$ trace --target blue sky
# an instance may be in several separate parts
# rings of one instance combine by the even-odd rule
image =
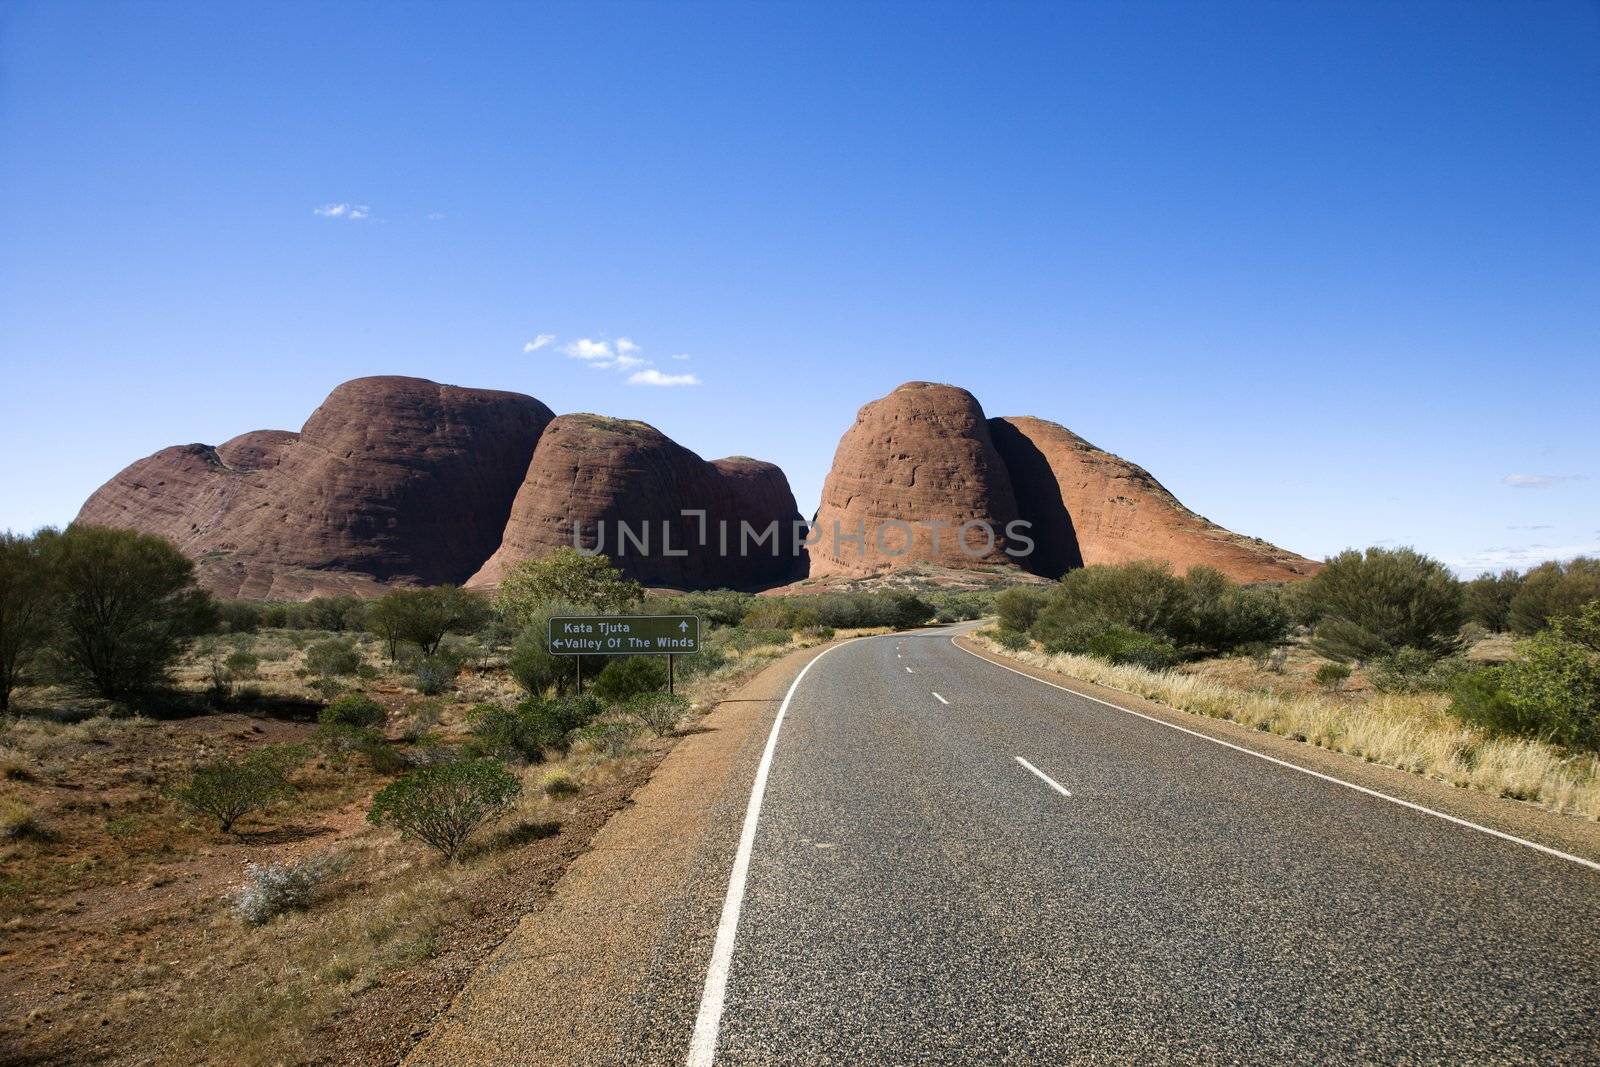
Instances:
[[[703,455],[751,454],[780,463],[809,515],[838,439],[860,405],[913,378],[967,386],[992,414],[1050,418],[1147,467],[1192,508],[1226,525],[1317,557],[1353,544],[1412,543],[1468,571],[1600,549],[1600,8],[1593,4],[982,4],[138,5],[10,2],[0,19],[0,527],[67,522],[87,494],[127,462],[171,443],[218,442],[248,428],[297,428],[330,387],[351,376],[389,372],[532,393],[555,409],[642,418]],[[594,367],[564,347],[627,338],[647,365]],[[629,384],[642,370],[699,384]]]

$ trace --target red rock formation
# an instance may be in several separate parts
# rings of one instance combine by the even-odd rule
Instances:
[[[477,587],[496,585],[514,563],[574,544],[575,524],[584,546],[604,552],[623,572],[647,585],[681,588],[754,587],[789,581],[803,573],[804,559],[793,552],[795,523],[800,519],[786,480],[776,466],[741,457],[708,463],[643,422],[572,413],[555,419],[542,435],[513,506],[499,549],[467,584]],[[740,532],[744,521],[759,533],[776,521],[778,537],[740,552]],[[699,516],[683,516],[682,511],[705,511],[704,528]],[[626,524],[630,536],[624,537],[619,524]]]
[[[1094,446],[1060,425],[1033,417],[991,418],[991,434],[1013,477],[1023,518],[1032,522],[1037,549],[1029,561],[1030,571],[1055,578],[1071,566],[1122,563],[1138,559],[1166,560],[1178,574],[1197,564],[1211,565],[1237,581],[1294,580],[1313,575],[1319,564],[1266,542],[1236,534],[1190,511],[1143,468]]]
[[[812,536],[811,576],[860,575],[918,564],[957,567],[1015,565],[1004,551],[1009,544],[1004,527],[1018,516],[1010,475],[994,447],[982,409],[970,392],[948,385],[912,381],[860,409],[855,422],[841,440],[825,485]],[[968,529],[965,550],[957,532],[965,523],[984,523],[994,535],[993,544],[981,529]],[[865,544],[845,540],[865,533]]]
[[[165,535],[196,559],[202,583],[224,596],[295,597],[325,592],[371,592],[382,582],[460,582],[494,550],[539,434],[554,415],[534,398],[506,392],[457,388],[414,378],[380,377],[348,381],[334,390],[297,434],[256,430],[214,448],[200,444],[166,449],[129,466],[89,498],[78,516],[79,522],[130,527]]]

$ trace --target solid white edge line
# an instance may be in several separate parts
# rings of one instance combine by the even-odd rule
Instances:
[[[1013,756],[1016,761],[1029,771],[1045,782],[1062,795],[1070,798],[1072,793],[1053,779],[1021,756]]]
[[[803,667],[786,692],[770,731],[754,780],[720,918],[687,1059],[688,1067],[709,1067],[714,1062],[722,1014],[747,876],[766,785],[780,730],[798,686],[812,667],[830,652],[858,640],[854,639],[826,648]]]
[[[949,701],[937,692],[933,692],[932,695],[943,704],[949,705]]]
[[[1600,872],[1600,863],[1409,801],[1236,744],[1119,705],[1035,676],[993,660],[961,645],[952,636],[951,643],[962,651],[992,665],[1018,675],[1113,709],[1330,783],[1512,843]],[[1191,714],[1178,709],[1173,710],[1181,714]]]

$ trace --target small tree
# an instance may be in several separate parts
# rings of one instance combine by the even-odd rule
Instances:
[[[527,626],[546,604],[568,603],[587,610],[606,613],[620,612],[643,600],[643,589],[639,583],[628,579],[604,555],[585,555],[570,547],[562,547],[540,558],[521,561],[512,568],[502,581],[495,600],[495,607],[508,622],[520,628]]]
[[[1507,632],[1510,626],[1511,606],[1522,585],[1522,576],[1511,568],[1496,574],[1487,571],[1464,585],[1465,609],[1469,618],[1491,632],[1498,633]]]
[[[1027,632],[1033,625],[1039,613],[1049,601],[1049,590],[1042,588],[1015,586],[1004,590],[997,595],[994,602],[1001,629],[1022,633]]]
[[[419,589],[396,590],[368,605],[365,626],[388,643],[389,659],[394,660],[399,642],[406,641],[416,644],[426,657],[436,654],[445,635],[451,633],[471,633],[488,620],[488,606],[477,592],[453,586],[438,586]]]
[[[305,752],[297,746],[267,746],[241,758],[221,757],[197,766],[185,782],[170,791],[171,798],[195,812],[216,819],[222,832],[230,832],[236,821],[245,815],[264,808],[293,790],[287,776],[303,758]]]
[[[512,806],[521,790],[520,778],[493,759],[478,759],[421,768],[389,784],[375,796],[367,818],[375,825],[390,825],[407,837],[418,839],[440,852],[448,861],[457,862],[468,839],[477,829],[500,816]]]
[[[1410,548],[1387,549],[1374,547],[1362,552],[1351,549],[1331,558],[1308,584],[1307,593],[1319,616],[1312,645],[1320,653],[1338,662],[1365,661],[1410,647],[1435,658],[1451,653],[1459,646],[1459,631],[1465,619],[1462,586],[1443,564]]]
[[[321,709],[318,714],[318,724],[326,725],[381,729],[387,723],[387,712],[382,704],[363,694],[356,693],[340,697]]]
[[[1518,658],[1503,666],[1487,668],[1469,674],[1457,681],[1452,712],[1493,732],[1528,736],[1570,747],[1600,752],[1600,601],[1594,601],[1572,616],[1554,618],[1549,628],[1520,643]]]
[[[30,537],[0,531],[0,714],[9,710],[12,690],[27,681],[27,673],[50,637],[52,585],[44,546],[57,535],[54,530],[43,530]]]
[[[667,666],[656,657],[636,656],[614,659],[603,669],[594,683],[593,692],[599,698],[609,703],[622,703],[639,694],[665,690],[667,682]]]
[[[1520,635],[1530,635],[1545,627],[1553,618],[1574,614],[1586,604],[1600,598],[1600,559],[1579,556],[1566,562],[1550,561],[1533,568],[1522,579],[1508,609],[1508,625],[1512,631]]]
[[[110,699],[123,699],[147,692],[167,681],[170,668],[194,638],[214,626],[217,616],[212,597],[195,586],[193,563],[162,537],[125,530],[75,524],[46,543],[45,556],[54,578],[60,625],[58,641],[52,646],[54,672],[61,681]]]

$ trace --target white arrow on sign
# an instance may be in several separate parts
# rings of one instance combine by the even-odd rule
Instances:
[[[686,632],[688,628],[688,624],[687,621],[682,621],[679,628],[681,632]]]

